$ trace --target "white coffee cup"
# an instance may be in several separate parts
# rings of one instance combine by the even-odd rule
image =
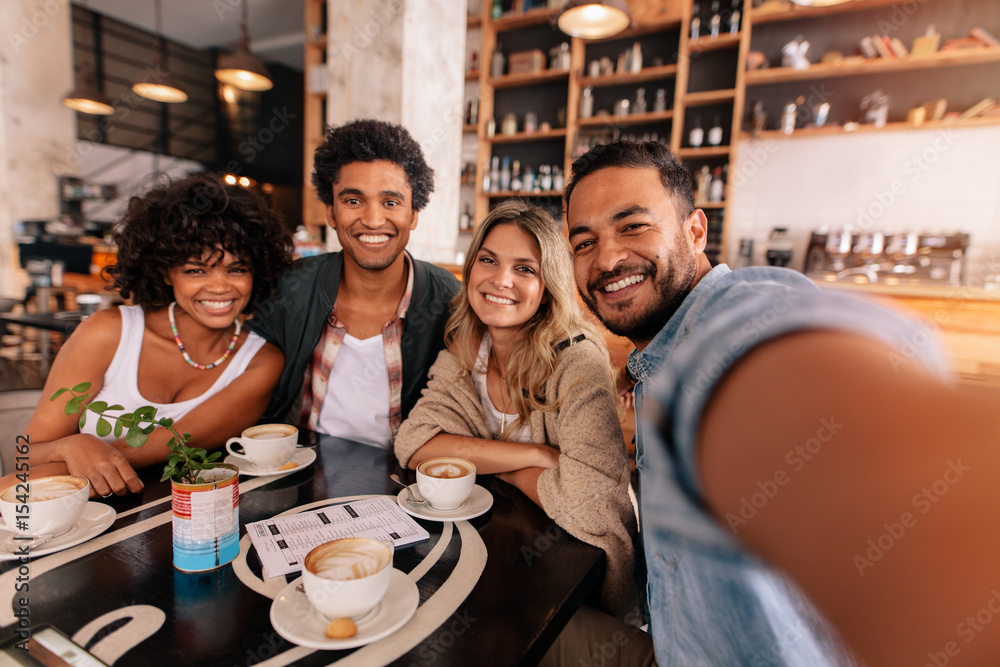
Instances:
[[[34,537],[44,535],[58,536],[69,531],[83,512],[89,500],[90,484],[88,478],[72,475],[60,475],[31,479],[25,483],[18,483],[0,492],[0,510],[9,529],[19,534]]]
[[[435,510],[452,510],[457,508],[467,499],[475,484],[476,476],[476,466],[469,460],[453,457],[437,457],[422,462],[417,466],[416,473],[418,490]]]
[[[296,427],[286,424],[262,424],[245,429],[239,438],[230,438],[226,444],[227,451],[234,456],[245,460],[261,469],[277,468],[287,461],[292,456],[298,441],[298,431]],[[242,446],[242,452],[233,449],[234,443]]]
[[[365,615],[379,603],[387,590],[392,572],[393,544],[364,538],[344,538],[325,543],[312,549],[304,560],[302,574],[305,593],[311,604],[327,619],[348,618],[357,619]]]

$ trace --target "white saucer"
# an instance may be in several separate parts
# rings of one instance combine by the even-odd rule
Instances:
[[[77,545],[87,541],[103,533],[114,521],[117,515],[116,511],[111,507],[101,503],[91,501],[87,503],[83,512],[69,531],[50,540],[35,548],[29,549],[29,555],[33,557],[42,556],[60,551]],[[0,546],[0,561],[18,560],[22,555],[12,553]],[[16,534],[5,527],[0,527],[0,540],[6,540]],[[13,541],[16,550],[18,541]]]
[[[397,497],[397,505],[407,513],[418,518],[433,521],[455,521],[472,519],[485,513],[492,507],[493,497],[489,491],[477,484],[473,488],[468,498],[457,508],[453,510],[439,510],[432,508],[429,504],[421,505],[414,505],[409,502],[411,492],[409,488],[402,490]]]
[[[245,459],[230,455],[224,459],[223,463],[235,465],[240,469],[240,475],[256,477],[282,475],[294,472],[310,465],[317,459],[315,448],[299,446],[288,461],[299,464],[295,467],[285,470],[281,470],[277,468],[261,468]]]
[[[302,577],[297,578],[283,588],[271,605],[270,620],[273,627],[284,639],[301,646],[321,650],[341,650],[362,646],[386,637],[404,625],[414,614],[419,604],[419,592],[415,583],[402,571],[393,569],[387,591],[377,607],[357,622],[358,631],[355,636],[343,639],[326,638],[325,631],[328,622],[309,602],[302,587]]]

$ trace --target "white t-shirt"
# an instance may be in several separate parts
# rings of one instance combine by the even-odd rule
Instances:
[[[486,373],[489,356],[492,347],[490,335],[485,332],[479,349],[477,363],[472,374],[476,390],[488,421],[496,439],[500,439],[502,430],[501,426],[505,425],[506,432],[510,432],[510,425],[518,418],[517,414],[505,414],[494,406],[488,394]],[[509,441],[525,443],[531,442],[530,425],[524,424],[515,432],[510,433],[505,439]]]
[[[382,448],[389,448],[391,444],[391,430],[389,424],[389,381],[382,334],[361,340],[346,333],[331,371],[317,425],[319,432]]]

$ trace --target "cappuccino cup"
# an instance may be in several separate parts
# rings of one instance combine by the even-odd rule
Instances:
[[[344,538],[322,544],[311,550],[304,560],[302,575],[305,594],[312,605],[327,619],[348,618],[357,619],[368,613],[380,602],[388,587],[392,572],[393,544],[365,538]]]
[[[25,483],[17,483],[0,493],[0,511],[9,530],[27,536],[35,537],[45,535],[58,536],[70,530],[83,512],[89,500],[90,484],[88,478],[72,475],[58,475],[29,480]]]
[[[455,510],[467,499],[475,484],[476,476],[476,466],[469,460],[452,457],[439,457],[425,460],[417,466],[416,473],[418,490],[435,510]]]
[[[235,457],[246,460],[260,469],[269,469],[279,467],[291,457],[298,443],[298,431],[296,427],[286,424],[262,424],[245,429],[239,438],[230,438],[226,444],[227,451]],[[234,444],[240,446],[242,451],[233,450]]]

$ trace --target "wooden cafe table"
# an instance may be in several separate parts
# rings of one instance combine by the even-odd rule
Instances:
[[[246,524],[294,510],[372,495],[395,495],[398,489],[387,476],[400,468],[391,452],[330,437],[308,434],[319,455],[312,465],[281,477],[240,477],[241,553],[234,563],[208,573],[186,574],[173,568],[169,483],[159,483],[160,467],[141,471],[145,488],[139,495],[101,500],[116,510],[118,516],[104,533],[75,547],[29,560],[26,571],[16,562],[0,561],[0,639],[10,642],[16,637],[17,621],[13,611],[27,609],[32,629],[48,624],[105,661],[117,665],[394,665],[450,665],[482,667],[536,663],[580,604],[595,587],[603,571],[603,552],[563,533],[527,496],[490,475],[476,480],[494,496],[493,506],[486,514],[468,521],[446,522],[418,521],[430,534],[430,540],[395,550],[394,566],[414,580],[419,591],[419,608],[408,622],[388,637],[363,647],[344,651],[318,651],[290,644],[276,633],[268,617],[273,598],[298,574],[262,580],[260,563],[245,531]],[[14,589],[26,580],[28,591]]]

